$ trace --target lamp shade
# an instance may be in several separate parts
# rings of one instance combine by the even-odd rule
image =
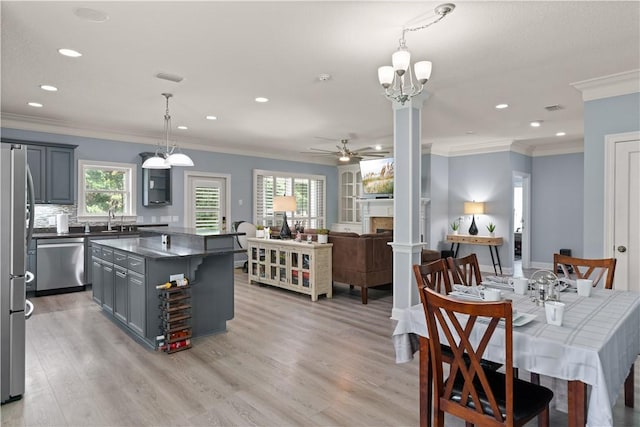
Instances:
[[[274,212],[294,212],[297,207],[296,200],[295,196],[275,196],[273,203],[273,208]]]
[[[431,76],[432,68],[432,63],[429,61],[421,61],[415,63],[414,66],[415,76],[421,84],[425,84]]]
[[[378,76],[380,85],[384,87],[385,89],[389,87],[393,82],[394,75],[394,71],[392,66],[383,66],[378,68]]]
[[[464,214],[468,215],[473,214],[484,214],[484,203],[482,202],[464,202]]]
[[[192,159],[188,156],[182,153],[174,153],[168,156],[166,160],[167,163],[172,166],[194,166]]]
[[[147,169],[171,169],[171,164],[167,163],[163,157],[156,155],[145,160],[143,164],[142,163],[142,168]]]
[[[400,77],[406,72],[409,67],[410,61],[410,53],[407,49],[403,48],[399,48],[397,51],[392,54],[392,62],[393,68]]]

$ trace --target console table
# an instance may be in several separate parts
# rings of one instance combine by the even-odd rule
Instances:
[[[503,237],[490,237],[466,235],[456,235],[450,234],[446,236],[446,242],[451,243],[451,250],[454,254],[454,257],[457,257],[460,244],[479,245],[488,246],[491,254],[491,257],[495,273],[498,274],[497,271],[496,266],[498,266],[500,270],[500,274],[502,275],[502,271],[501,262],[499,256],[498,247],[503,244]],[[494,250],[495,252],[495,258],[494,255]]]
[[[309,295],[313,301],[317,301],[319,295],[326,294],[327,298],[332,298],[332,243],[320,244],[316,242],[298,242],[291,240],[248,238],[248,250],[249,280],[282,288]]]

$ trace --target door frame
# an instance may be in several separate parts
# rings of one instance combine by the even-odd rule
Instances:
[[[190,203],[191,196],[189,190],[189,181],[193,178],[215,179],[224,180],[225,182],[225,204],[224,215],[226,218],[227,232],[229,232],[232,223],[231,218],[231,205],[230,201],[231,181],[231,175],[229,174],[205,172],[193,171],[184,171],[184,189],[183,193],[184,197],[184,225],[187,226],[187,221],[189,221],[193,214],[193,208]]]
[[[606,135],[604,143],[604,217],[604,244],[603,253],[605,258],[611,258],[615,257],[614,239],[615,187],[615,153],[616,143],[631,141],[640,140],[640,131]]]
[[[531,268],[531,247],[530,243],[531,239],[531,233],[530,229],[531,225],[531,174],[526,172],[517,171],[513,171],[511,194],[511,217],[509,222],[511,225],[510,233],[513,234],[513,194],[515,186],[513,178],[518,177],[522,180],[522,203],[523,225],[521,239],[521,261],[523,269]],[[512,266],[515,260],[514,251],[515,241],[511,247],[511,254]]]

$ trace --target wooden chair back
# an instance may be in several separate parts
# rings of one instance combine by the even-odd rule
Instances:
[[[474,253],[461,258],[456,258],[448,257],[447,260],[448,266],[451,272],[453,283],[458,284],[462,284],[468,286],[481,284],[482,279],[476,254]]]
[[[554,256],[554,268],[560,267],[566,278],[570,276],[567,266],[571,266],[577,278],[593,280],[593,285],[595,288],[606,273],[606,280],[604,283],[604,289],[612,289],[614,278],[616,262],[616,258],[596,259],[587,259],[572,257],[555,253]]]
[[[414,265],[413,268],[417,284],[419,288],[426,287],[440,293],[449,294],[452,289],[447,265],[444,259],[439,259],[428,264]]]
[[[498,302],[466,302],[442,295],[425,286],[422,290],[421,297],[426,301],[425,310],[427,321],[434,387],[434,426],[444,426],[444,411],[477,426],[490,425],[514,425],[513,400],[512,306],[510,301]],[[504,418],[498,402],[499,397],[494,393],[481,362],[482,356],[501,319],[505,319],[504,325],[505,343],[505,375]],[[447,338],[441,344],[447,344],[453,353],[448,381],[444,380],[440,333]],[[479,317],[483,318],[482,322],[489,322],[479,342],[471,339]],[[454,383],[458,383],[458,388],[463,387],[459,398],[454,397]],[[480,396],[486,401],[481,403]]]

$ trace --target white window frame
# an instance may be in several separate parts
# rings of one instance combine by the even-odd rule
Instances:
[[[109,216],[101,214],[96,215],[86,212],[85,193],[85,169],[104,169],[121,170],[125,172],[127,178],[129,198],[130,202],[125,208],[125,214],[121,216],[123,221],[134,221],[137,219],[136,212],[138,202],[137,195],[137,164],[109,162],[88,160],[78,160],[78,206],[77,215],[78,221],[107,221]]]
[[[265,225],[264,219],[272,221],[276,223],[280,215],[268,215],[265,213],[262,217],[258,217],[258,208],[260,201],[258,199],[258,176],[267,176],[277,178],[291,179],[292,189],[296,179],[311,179],[321,182],[323,187],[322,192],[322,214],[312,218],[317,218],[322,224],[321,228],[328,228],[326,218],[327,214],[326,195],[326,176],[322,175],[315,175],[276,171],[254,169],[253,174],[253,218],[254,224],[260,224]],[[300,220],[304,221],[312,217],[300,217],[294,212],[293,216],[287,218],[289,225],[292,229],[295,222]]]

